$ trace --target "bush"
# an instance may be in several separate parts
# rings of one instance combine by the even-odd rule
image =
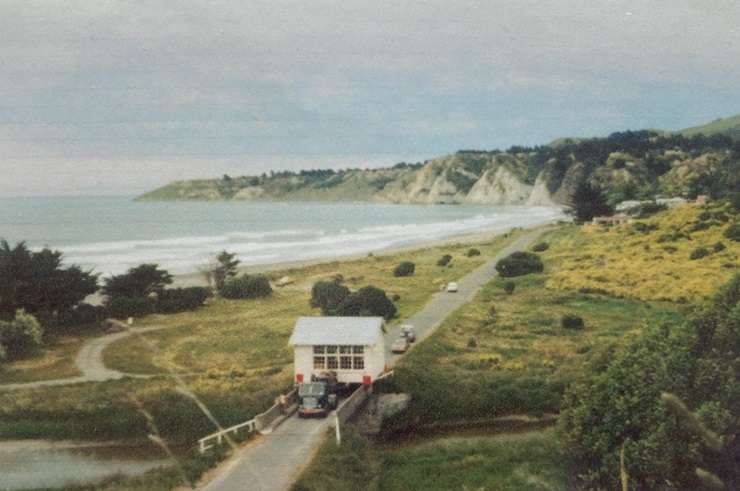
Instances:
[[[319,281],[313,285],[311,293],[310,305],[315,308],[320,308],[324,315],[331,315],[346,298],[350,295],[350,291],[346,286],[342,285],[337,281]]]
[[[18,310],[13,321],[0,321],[0,345],[3,349],[2,358],[16,358],[34,353],[40,347],[42,340],[43,330],[36,318],[22,310]]]
[[[654,214],[668,209],[667,205],[654,202],[650,202],[648,203],[643,203],[636,208],[632,213],[638,218],[645,218],[654,215]]]
[[[716,252],[720,252],[726,249],[726,246],[721,242],[716,242],[712,247],[713,251]]]
[[[222,297],[229,299],[251,299],[269,296],[273,293],[268,278],[262,274],[252,275],[245,274],[241,276],[226,280],[219,292]]]
[[[541,252],[545,251],[549,248],[549,244],[546,242],[540,242],[532,247],[532,250],[536,252]]]
[[[395,306],[387,296],[384,290],[373,286],[366,286],[356,292],[351,294],[340,304],[336,310],[335,315],[344,316],[381,316],[388,320],[395,316],[397,310]]]
[[[724,231],[723,235],[728,239],[736,242],[740,242],[740,223],[733,223]]]
[[[156,305],[156,311],[163,313],[171,313],[194,310],[202,306],[211,293],[208,288],[200,287],[189,287],[187,288],[182,288],[166,289],[160,294]]]
[[[118,296],[109,300],[107,304],[108,312],[111,317],[119,319],[125,319],[129,317],[141,317],[153,313],[154,309],[154,302],[147,297],[132,297]]]
[[[100,305],[96,306],[86,303],[79,304],[73,309],[59,314],[58,321],[59,325],[64,326],[80,326],[97,324],[103,321],[108,315],[108,310],[104,307]]]
[[[632,226],[635,231],[645,234],[658,229],[657,224],[642,222],[635,222]]]
[[[472,248],[468,250],[466,254],[468,258],[469,257],[479,256],[481,255],[481,251],[480,250],[475,248]]]
[[[501,277],[512,277],[524,275],[532,273],[539,273],[544,270],[544,266],[539,256],[536,254],[528,252],[515,252],[509,256],[500,260],[496,265],[496,269]]]
[[[452,256],[448,254],[444,254],[437,262],[437,266],[445,266],[449,264],[452,259]]]
[[[403,277],[410,276],[414,273],[415,269],[415,264],[409,261],[405,261],[398,264],[394,269],[392,274],[396,277]]]
[[[472,349],[477,347],[477,341],[475,337],[471,337],[468,339],[467,346],[467,347]]]
[[[571,314],[564,314],[561,319],[561,327],[567,329],[580,330],[584,328],[584,320],[579,316]]]
[[[508,281],[504,283],[502,287],[505,292],[509,295],[513,294],[514,291],[516,286],[516,283],[512,281]]]
[[[691,260],[695,260],[703,258],[709,255],[710,254],[709,250],[703,247],[700,247],[691,252],[690,256],[689,256]]]

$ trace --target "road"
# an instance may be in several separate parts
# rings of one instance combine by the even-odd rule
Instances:
[[[115,380],[125,377],[145,378],[150,376],[130,374],[106,368],[103,359],[103,351],[111,344],[119,340],[132,335],[150,332],[166,328],[162,326],[152,326],[143,328],[132,328],[119,332],[92,339],[83,345],[76,358],[76,365],[81,374],[80,376],[31,382],[0,385],[0,390],[24,389],[48,386],[57,386],[88,382],[98,382],[110,380]]]
[[[312,459],[330,425],[331,419],[309,420],[300,419],[294,415],[267,435],[241,449],[224,467],[216,478],[199,488],[204,491],[285,491],[291,486],[302,470]],[[449,314],[471,300],[480,287],[486,283],[496,274],[495,265],[498,260],[516,251],[525,249],[547,230],[540,228],[528,232],[498,253],[495,257],[458,281],[459,289],[457,293],[437,292],[420,311],[402,323],[414,325],[418,341],[431,334]],[[391,367],[402,355],[390,354],[390,346],[400,332],[400,324],[386,334],[387,358]]]

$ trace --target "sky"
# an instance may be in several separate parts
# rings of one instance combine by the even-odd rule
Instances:
[[[257,174],[274,169],[373,167],[404,161],[419,161],[464,149],[488,149],[545,143],[562,136],[603,136],[615,131],[644,128],[677,129],[740,113],[740,1],[639,0],[337,1],[319,0],[217,1],[2,0],[0,12],[0,195],[136,194],[178,179]]]

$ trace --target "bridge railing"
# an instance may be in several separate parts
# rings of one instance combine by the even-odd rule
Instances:
[[[284,395],[284,403],[277,402],[266,411],[257,415],[253,418],[249,420],[218,431],[204,437],[198,440],[198,447],[201,454],[215,446],[223,444],[226,439],[231,435],[236,435],[241,431],[248,433],[260,431],[268,426],[279,417],[283,415],[283,411],[289,407],[296,401],[298,390],[294,389]]]

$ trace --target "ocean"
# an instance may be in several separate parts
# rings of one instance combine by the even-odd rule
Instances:
[[[33,249],[48,247],[62,251],[65,264],[76,264],[104,275],[117,274],[142,263],[155,263],[175,274],[193,273],[223,250],[234,251],[245,266],[335,257],[378,251],[392,247],[406,246],[462,234],[505,230],[515,226],[530,226],[562,217],[560,210],[543,207],[521,206],[433,205],[402,205],[362,203],[145,202],[136,202],[130,197],[85,197],[28,197],[0,198],[0,238],[12,243],[24,241]]]

